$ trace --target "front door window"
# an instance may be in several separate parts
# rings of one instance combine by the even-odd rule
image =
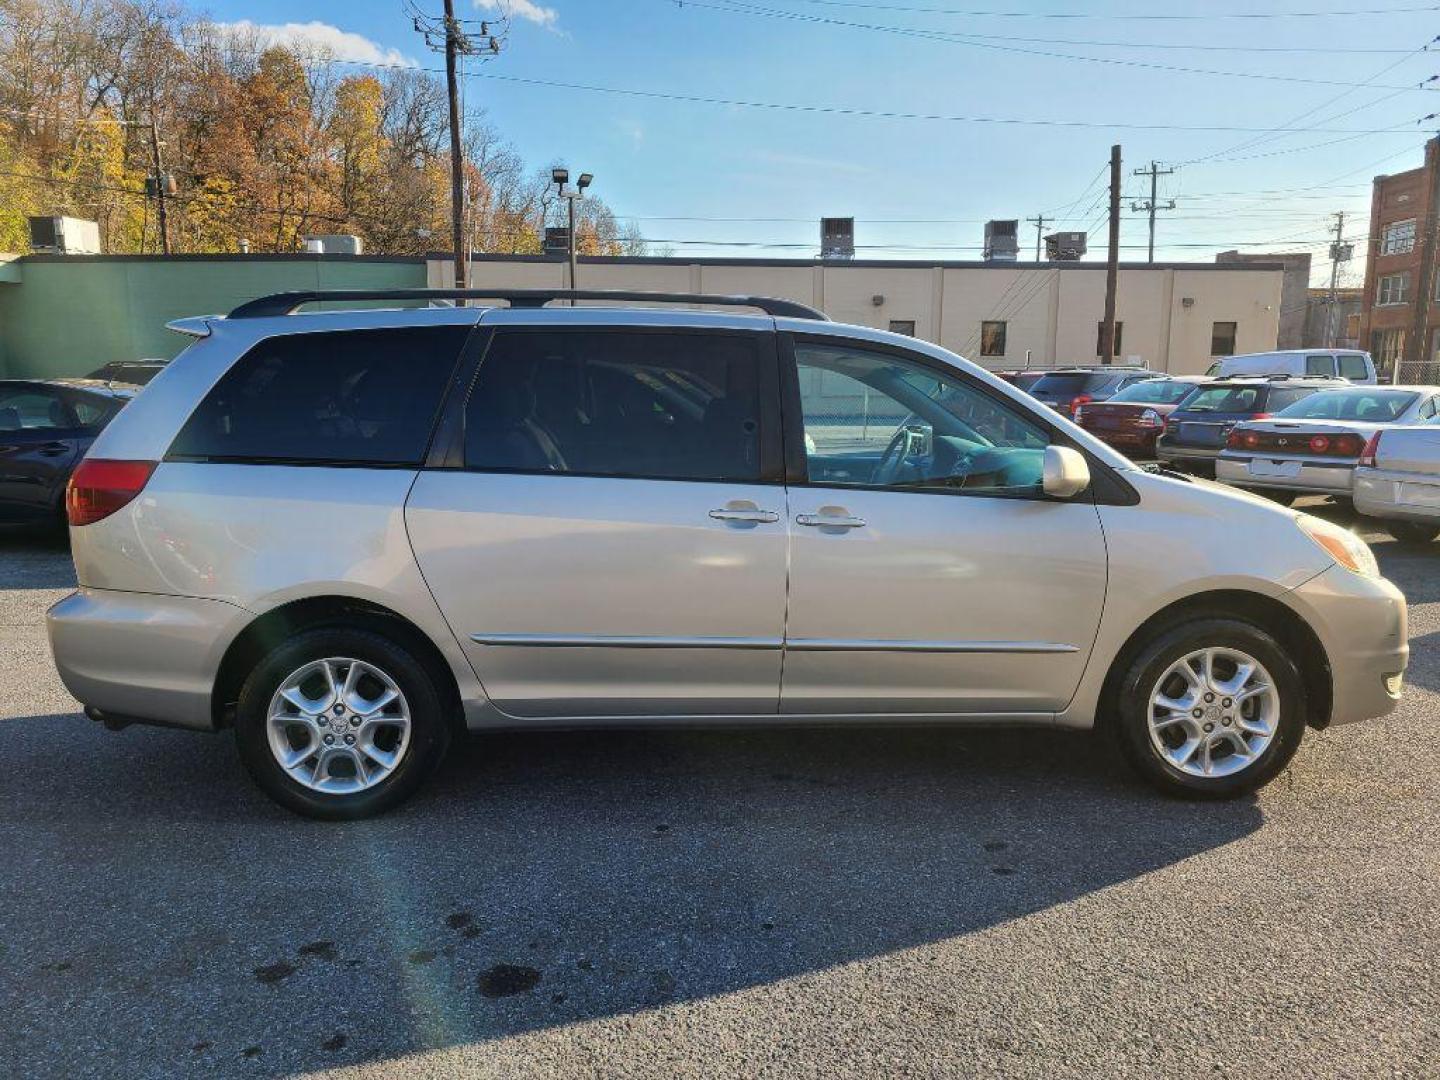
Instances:
[[[1048,433],[1043,426],[975,386],[891,354],[860,350],[847,344],[798,342],[795,350],[810,483],[1003,495],[1038,495]]]

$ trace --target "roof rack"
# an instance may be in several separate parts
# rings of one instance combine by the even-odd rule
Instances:
[[[632,301],[697,305],[752,307],[772,316],[830,321],[822,311],[794,301],[760,296],[671,293],[622,290],[526,289],[426,289],[360,289],[295,291],[272,294],[242,304],[229,313],[228,319],[242,319],[289,315],[305,304],[320,302],[352,302],[377,300],[420,301],[472,299],[505,300],[514,308],[539,308],[557,300]]]

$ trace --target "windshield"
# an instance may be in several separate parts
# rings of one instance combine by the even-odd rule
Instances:
[[[1258,411],[1263,388],[1259,386],[1215,386],[1202,389],[1186,402],[1184,411],[1193,412],[1250,413]]]
[[[1118,393],[1110,400],[1117,403],[1176,404],[1197,388],[1195,383],[1175,380],[1155,379],[1135,383]]]
[[[1316,393],[1279,411],[1275,416],[1285,418],[1352,420],[1372,422],[1386,422],[1394,420],[1407,410],[1419,397],[1418,393],[1407,391],[1383,390],[1358,392],[1353,390],[1335,390]]]

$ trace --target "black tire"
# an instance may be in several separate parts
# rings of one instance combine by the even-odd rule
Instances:
[[[236,741],[245,766],[261,789],[279,804],[303,816],[327,820],[352,820],[373,816],[392,809],[413,794],[444,757],[451,736],[435,674],[407,648],[388,637],[369,630],[331,626],[300,631],[267,654],[245,680],[239,696],[235,721]],[[391,773],[371,788],[351,793],[326,793],[307,787],[284,771],[269,747],[267,717],[271,701],[285,679],[309,662],[332,657],[348,657],[383,669],[403,693],[410,715],[409,745]]]
[[[1384,527],[1395,540],[1403,544],[1423,545],[1433,542],[1440,533],[1440,527],[1417,522],[1391,520],[1384,522]]]
[[[1166,794],[1192,799],[1228,799],[1246,795],[1262,787],[1286,767],[1299,746],[1306,726],[1306,698],[1304,684],[1297,668],[1274,637],[1253,623],[1225,617],[1202,617],[1176,625],[1158,635],[1129,665],[1110,704],[1114,712],[1113,732],[1128,762],[1142,777]],[[1168,668],[1188,653],[1211,646],[1236,648],[1258,661],[1270,674],[1279,699],[1279,717],[1272,739],[1250,765],[1226,776],[1202,777],[1184,772],[1162,758],[1149,733],[1150,694]]]
[[[1282,506],[1288,507],[1294,503],[1298,496],[1294,492],[1271,489],[1255,489],[1256,493],[1261,495],[1265,498]]]

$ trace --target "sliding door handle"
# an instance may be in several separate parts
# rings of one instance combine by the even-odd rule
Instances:
[[[779,514],[771,511],[755,509],[716,508],[709,511],[709,517],[714,520],[747,523],[773,523],[779,521]]]
[[[853,529],[862,527],[866,525],[865,519],[859,517],[846,515],[812,514],[800,514],[795,517],[796,523],[803,526],[829,528]]]

